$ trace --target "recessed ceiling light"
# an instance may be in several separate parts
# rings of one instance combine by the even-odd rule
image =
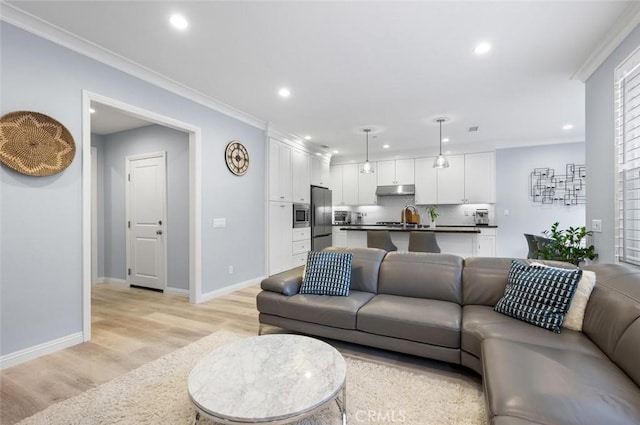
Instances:
[[[188,28],[189,24],[185,17],[179,14],[175,14],[171,16],[169,20],[172,26],[177,29],[182,30]]]
[[[474,53],[481,55],[488,53],[491,49],[492,45],[486,42],[482,42],[477,45],[474,49]]]
[[[291,93],[289,89],[287,88],[281,88],[278,92],[279,95],[284,98],[288,98],[289,97]]]
[[[320,153],[316,153],[317,156],[322,156],[322,154]]]
[[[386,144],[382,146],[384,147],[382,148],[386,149],[390,148],[390,145]]]
[[[450,141],[450,139],[448,138],[443,138],[442,141],[444,143],[446,143]]]
[[[308,135],[303,138],[306,140],[311,140],[311,136]]]
[[[337,150],[333,150],[333,152],[332,150],[333,154],[337,154],[340,152]]]
[[[91,114],[97,113],[96,112],[96,110],[94,108],[90,108],[90,110],[89,110]]]
[[[565,130],[569,130],[573,129],[573,124],[568,123],[564,125],[563,125],[562,129]]]

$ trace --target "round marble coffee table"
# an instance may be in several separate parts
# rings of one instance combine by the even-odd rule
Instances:
[[[335,400],[342,416],[342,423],[346,425],[346,363],[340,353],[333,347],[319,340],[299,335],[264,335],[243,339],[220,347],[197,363],[190,373],[188,380],[188,393],[197,410],[196,423],[202,415],[222,423],[233,424],[246,423],[269,424],[282,424],[301,419],[316,412]]]

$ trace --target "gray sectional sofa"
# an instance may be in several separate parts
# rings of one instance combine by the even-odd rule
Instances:
[[[298,294],[302,279],[302,267],[263,279],[257,299],[260,324],[271,325],[308,334],[342,340],[467,366],[482,375],[490,423],[495,425],[562,424],[640,424],[640,270],[618,265],[593,265],[585,268],[596,272],[597,282],[587,305],[582,333],[565,329],[558,334],[497,313],[492,308],[504,293],[511,258],[461,258],[453,255],[399,252],[387,253],[379,249],[329,248],[327,250],[353,253],[352,278],[349,297],[336,297]],[[549,262],[550,265],[571,267],[567,264]]]

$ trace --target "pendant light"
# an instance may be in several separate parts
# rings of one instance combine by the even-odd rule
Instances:
[[[435,120],[439,123],[440,129],[440,140],[439,138],[440,145],[440,149],[439,154],[433,163],[433,168],[447,168],[449,167],[449,163],[447,159],[442,153],[442,123],[448,119],[445,118],[438,118]]]
[[[368,159],[368,152],[369,138],[369,134],[372,130],[368,128],[361,130],[366,133],[366,160],[362,167],[361,171],[359,172],[364,173],[373,173],[374,171],[371,164]]]

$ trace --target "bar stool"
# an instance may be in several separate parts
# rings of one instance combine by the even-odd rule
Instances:
[[[388,251],[397,251],[397,247],[392,243],[389,231],[385,230],[372,230],[367,232],[367,247],[372,248],[377,248],[382,249]]]
[[[440,253],[441,250],[437,243],[436,236],[434,232],[424,231],[426,232],[410,232],[409,243],[408,251],[413,252],[421,252]]]

